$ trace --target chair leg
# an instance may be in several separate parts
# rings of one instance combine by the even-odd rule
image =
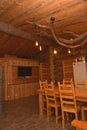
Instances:
[[[51,107],[47,107],[47,121],[49,121],[49,117],[50,117],[52,112],[51,111]]]
[[[84,113],[83,107],[82,106],[81,112],[82,116],[82,120],[85,120]]]
[[[76,111],[75,115],[75,119],[78,119],[78,115]]]
[[[65,120],[64,117],[64,112],[62,110],[62,128],[64,129]]]
[[[47,122],[49,119],[50,113],[49,110],[50,112],[49,108],[50,109],[47,105]]]
[[[56,126],[58,123],[58,108],[55,108],[55,112],[56,118]]]
[[[65,112],[66,119],[68,122],[69,118],[69,113]]]

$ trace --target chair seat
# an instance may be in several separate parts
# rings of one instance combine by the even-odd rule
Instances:
[[[75,106],[74,108],[73,104],[71,108],[71,105],[64,105],[64,108],[63,106],[64,111],[74,113],[76,112]],[[77,111],[78,113],[81,109],[81,107],[79,106],[77,106]]]
[[[77,130],[87,130],[87,121],[76,120],[76,119],[72,121],[71,124],[73,126],[77,128],[79,129]]]

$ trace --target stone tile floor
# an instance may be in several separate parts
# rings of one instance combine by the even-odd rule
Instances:
[[[22,98],[23,99],[8,102],[4,102],[2,105],[2,113],[0,115],[0,130],[62,130],[61,125],[61,120],[59,120],[59,122],[58,126],[55,125],[55,121],[54,117],[50,118],[50,119],[48,122],[46,119],[46,115],[42,116],[39,115],[38,97],[39,96],[30,96],[32,97]],[[64,130],[74,130],[76,129],[72,127],[70,122],[67,122]]]

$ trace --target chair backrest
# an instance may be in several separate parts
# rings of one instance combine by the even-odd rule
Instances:
[[[45,90],[46,100],[49,107],[50,103],[52,106],[53,104],[56,105],[57,104],[56,100],[57,102],[56,97],[56,96],[53,89],[51,88],[46,88]]]
[[[49,84],[47,81],[47,87],[45,87],[45,93],[47,102],[49,102],[49,100],[54,100],[55,96],[54,91],[54,82],[52,80]]]
[[[71,79],[63,79],[63,84],[72,84],[73,82],[73,80]]]
[[[77,110],[75,96],[73,83],[71,84],[63,84],[61,85],[59,81],[58,83],[60,96],[61,106],[63,111],[68,112],[70,112],[75,113]]]
[[[76,83],[76,87],[87,87],[87,80],[77,80]]]
[[[50,89],[54,89],[54,83],[55,82],[51,81],[48,83],[47,81],[47,88]]]
[[[45,89],[47,86],[47,80],[43,81],[39,80],[40,89]]]

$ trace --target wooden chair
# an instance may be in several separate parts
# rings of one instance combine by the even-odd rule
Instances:
[[[45,91],[47,104],[47,120],[49,120],[49,118],[51,115],[53,111],[52,112],[53,108],[55,113],[56,119],[56,124],[58,124],[58,119],[60,118],[59,111],[60,106],[61,108],[60,101],[61,100],[57,100],[57,98],[55,94],[53,89],[51,88],[46,88]]]
[[[45,111],[46,113],[47,109],[46,97],[44,93],[42,96],[43,103],[42,108],[41,108],[44,113]],[[45,89],[47,86],[47,80],[43,81],[39,80],[40,89]]]
[[[43,88],[47,87],[47,80],[41,81],[40,79],[39,81],[40,89],[45,89]]]
[[[81,108],[82,118],[83,121],[86,120],[85,117],[85,112],[87,112],[87,104],[86,106],[82,106]]]
[[[87,80],[77,80],[76,83],[76,87],[87,87]]]
[[[73,84],[69,84],[63,85],[65,84],[60,84],[60,82],[58,82],[59,89],[60,95],[61,106],[62,112],[62,127],[64,130],[65,120],[65,113],[74,113],[75,114],[75,118],[78,119],[78,115],[76,102],[75,97],[74,88]],[[80,110],[79,106],[78,109]]]
[[[76,82],[76,86],[75,87],[81,88],[79,87],[83,88],[86,88],[87,86],[87,80],[77,80]],[[85,106],[86,103],[84,102],[78,101],[80,106],[83,107],[81,106]],[[87,105],[86,104],[86,106],[87,106]],[[84,117],[83,116],[83,118],[84,118]]]
[[[63,79],[63,84],[72,84],[73,82],[73,80],[71,79]]]
[[[52,88],[53,90],[54,86],[54,85],[53,81],[48,82],[47,80],[42,80],[44,81],[40,80],[39,81],[40,89],[44,89],[45,90],[47,88]],[[43,92],[42,98],[43,102],[42,108],[41,108],[43,112],[47,112],[47,105],[46,96]]]
[[[86,89],[87,85],[87,80],[77,80],[76,82],[76,86],[74,87],[83,87],[81,88],[85,87]],[[84,102],[78,101],[82,108],[83,105],[82,116],[82,121],[84,117],[83,118],[84,114],[84,107],[86,103]],[[86,106],[87,108],[87,105]]]
[[[50,89],[54,89],[54,82],[52,81],[48,82],[47,83],[47,87],[46,88]]]
[[[76,120],[76,119],[72,121],[71,124],[73,126],[77,129],[75,130],[87,130],[87,121]]]

